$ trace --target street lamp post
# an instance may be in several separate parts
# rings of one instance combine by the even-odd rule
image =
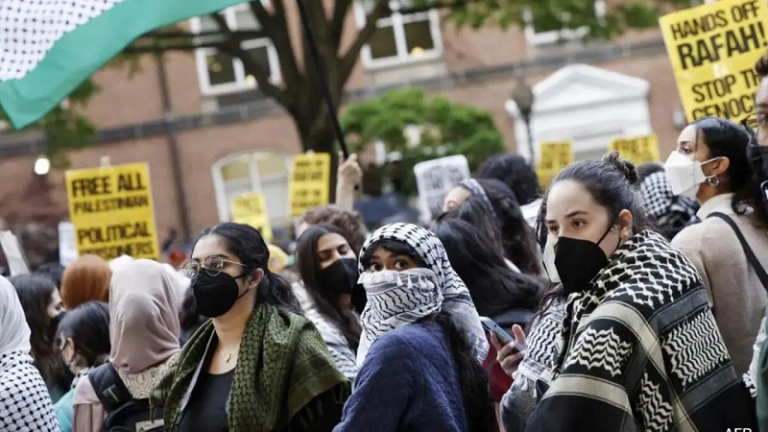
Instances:
[[[516,104],[520,112],[520,114],[526,126],[527,135],[530,158],[530,162],[532,166],[535,166],[535,156],[534,143],[531,131],[531,116],[535,99],[532,88],[526,83],[524,79],[520,78],[517,85],[512,94],[512,99]]]

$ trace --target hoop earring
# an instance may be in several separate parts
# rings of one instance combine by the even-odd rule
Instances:
[[[720,181],[718,176],[713,176],[708,178],[707,179],[707,183],[711,186],[715,188],[716,188],[720,185]]]

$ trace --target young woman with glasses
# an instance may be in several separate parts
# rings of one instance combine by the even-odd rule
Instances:
[[[191,260],[184,264],[183,269],[192,282],[191,286],[199,314],[212,318],[199,329],[184,346],[177,365],[160,385],[153,398],[152,406],[164,406],[164,423],[166,430],[203,432],[227,430],[231,432],[241,432],[258,430],[331,431],[340,420],[343,405],[350,392],[349,381],[337,369],[318,331],[301,313],[287,281],[268,271],[269,251],[259,231],[243,224],[225,223],[204,230],[194,244]]]

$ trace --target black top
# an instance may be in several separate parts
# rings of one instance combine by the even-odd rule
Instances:
[[[226,408],[231,392],[235,369],[223,374],[216,375],[207,372],[218,342],[215,338],[204,361],[200,374],[196,382],[188,403],[183,412],[178,428],[173,432],[229,432],[228,419]],[[290,424],[282,431],[299,432],[332,432],[335,426],[340,422],[345,401],[348,396],[345,392],[340,392],[338,386],[319,395],[313,399],[291,419]]]
[[[179,426],[178,432],[228,432],[228,423],[226,406],[231,390],[234,374],[234,369],[226,373],[217,375],[206,372],[201,372],[191,396]]]

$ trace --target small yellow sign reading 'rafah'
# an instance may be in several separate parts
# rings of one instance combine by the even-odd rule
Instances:
[[[307,211],[315,207],[327,205],[329,201],[329,193],[331,162],[330,153],[309,153],[295,156],[290,183],[290,214],[294,217],[301,216]]]
[[[234,198],[231,203],[232,221],[236,223],[240,223],[249,225],[258,230],[266,242],[271,242],[273,235],[268,214],[266,207],[265,198],[263,192],[255,192],[241,195]]]
[[[159,259],[159,254],[148,164],[142,163],[125,165],[66,171],[66,182],[71,221],[75,228],[75,239],[79,256],[90,254],[110,260],[123,255],[128,255],[135,258]]]
[[[621,138],[614,140],[609,147],[609,151],[618,151],[620,156],[630,160],[636,165],[649,162],[659,162],[658,140],[656,135],[649,135],[639,137]]]
[[[572,147],[572,143],[568,141],[563,142],[545,142],[540,144],[541,152],[541,158],[536,170],[540,185],[545,188],[549,185],[553,178],[563,169],[572,163],[574,159]]]

